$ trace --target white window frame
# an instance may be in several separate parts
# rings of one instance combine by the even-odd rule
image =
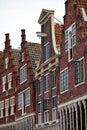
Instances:
[[[18,110],[22,109],[22,114],[23,116],[26,112],[26,106],[27,108],[30,104],[30,89],[28,89],[30,88],[26,89],[20,93],[18,95],[18,100],[20,100],[19,97],[19,95],[21,95],[20,99],[21,97],[21,101],[18,101]],[[29,100],[28,104],[26,104],[26,100],[28,99],[24,99],[27,97],[25,95],[26,91],[29,91],[29,95],[28,100]],[[25,105],[24,106],[24,104],[25,104]]]
[[[56,88],[57,83],[56,78],[56,68],[52,70],[52,89]]]
[[[56,104],[57,98],[55,94],[52,98],[52,121],[56,121],[56,115],[57,113],[56,108]],[[55,103],[53,107],[53,98],[55,98],[54,103]]]
[[[9,99],[5,99],[5,116],[9,116]]]
[[[27,79],[27,64],[26,64],[20,68],[20,84],[24,83]],[[26,67],[26,70],[24,72],[23,68]]]
[[[22,109],[22,93],[19,93],[18,96],[18,110]]]
[[[13,115],[14,113],[15,100],[15,97],[14,96],[10,98],[10,106],[11,110],[10,108],[10,114]]]
[[[44,93],[47,93],[49,90],[49,73],[46,73],[44,76]]]
[[[8,69],[8,64],[9,60],[7,56],[5,59],[5,69]]]
[[[57,112],[56,111],[56,107],[54,108],[52,108],[52,121],[56,121],[56,116]]]
[[[3,76],[2,79],[2,90],[3,92],[7,90],[5,88],[6,82],[6,76]]]
[[[65,51],[67,52],[68,50],[68,61],[71,62],[69,61],[73,60],[73,48],[76,44],[76,23],[74,22],[69,28],[65,30]],[[73,43],[73,41],[74,41],[74,42]]]
[[[77,87],[85,82],[85,75],[84,71],[85,73],[84,68],[85,68],[84,65],[84,57],[83,57],[79,59],[78,58],[77,62],[83,60],[83,81],[76,84],[75,83],[75,87]]]
[[[3,116],[4,112],[3,114],[4,106],[4,101],[0,101],[0,118],[3,118],[4,114]]]
[[[26,53],[22,52],[22,62],[23,62],[25,58],[24,59],[24,54]]]
[[[12,72],[8,74],[8,89],[11,89],[12,87]]]
[[[49,110],[45,110],[47,111],[44,111],[44,123],[48,123],[49,121]]]
[[[65,69],[62,70],[62,71],[60,71],[60,92],[61,94],[65,92],[68,91],[68,68],[66,67]],[[66,73],[67,75],[66,75],[67,77],[64,76],[64,72],[67,71],[67,73]],[[66,82],[66,86],[63,86],[64,85],[64,81]],[[63,75],[62,79],[61,79],[61,76]],[[61,90],[61,87],[62,87],[62,90]],[[63,87],[65,87],[65,89]],[[63,80],[63,83],[62,80]],[[64,89],[64,90],[63,89]]]
[[[30,105],[30,89],[27,89],[24,91],[25,95],[25,107],[29,106]],[[26,96],[26,92],[29,92],[27,95]],[[29,97],[26,97],[27,96]],[[27,102],[27,103],[26,104],[26,102]]]
[[[44,62],[48,60],[50,55],[49,54],[49,42],[45,44],[44,47]]]
[[[38,124],[41,124],[42,122],[42,113],[40,113],[42,112],[38,113]]]
[[[41,76],[38,80],[38,89],[37,90],[38,96],[40,96],[42,92],[42,86],[43,88],[42,83],[42,78]]]

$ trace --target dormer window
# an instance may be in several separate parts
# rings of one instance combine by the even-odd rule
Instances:
[[[47,61],[49,58],[49,43],[48,43],[44,45],[44,61]]]
[[[7,56],[5,59],[5,69],[8,69],[8,64],[9,60]]]
[[[24,51],[22,54],[22,63],[24,60]]]

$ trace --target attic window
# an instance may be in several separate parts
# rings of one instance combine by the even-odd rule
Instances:
[[[48,43],[44,45],[44,61],[47,61],[49,58],[49,43]]]
[[[24,60],[24,51],[22,54],[22,63]]]
[[[9,68],[8,67],[8,64],[9,60],[7,56],[5,59],[5,69]]]

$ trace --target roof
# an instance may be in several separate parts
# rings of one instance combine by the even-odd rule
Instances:
[[[46,18],[48,18],[49,13],[50,14],[54,14],[54,10],[52,10],[42,9],[38,22],[40,25],[42,21]]]
[[[28,45],[28,49],[29,55],[31,66],[33,70],[34,72],[34,70],[37,66],[37,64],[40,60],[41,46],[41,44],[37,43],[28,42],[27,45]]]

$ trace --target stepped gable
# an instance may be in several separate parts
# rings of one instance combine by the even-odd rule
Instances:
[[[33,70],[34,71],[37,66],[36,64],[40,61],[40,56],[41,48],[41,44],[29,42],[27,42],[28,49],[30,60],[31,65]]]
[[[16,68],[16,71],[18,71],[20,58],[20,50],[16,49],[12,49],[12,54],[14,58],[14,64]]]
[[[60,23],[55,23],[54,27],[55,25],[55,36],[56,44],[60,44],[61,43],[63,39],[62,35],[63,29],[63,25],[59,24]]]

